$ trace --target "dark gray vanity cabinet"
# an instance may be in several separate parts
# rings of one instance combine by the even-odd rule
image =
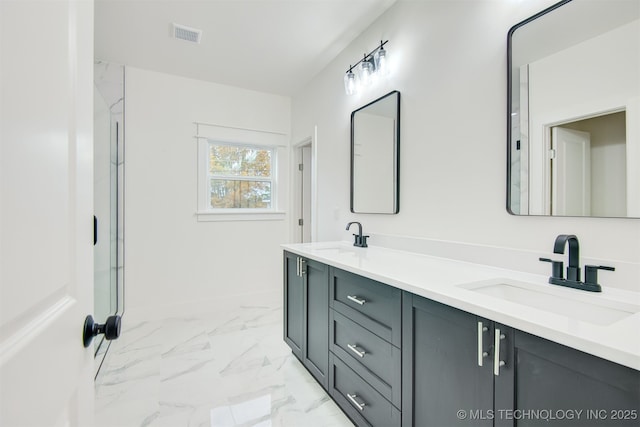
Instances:
[[[385,427],[400,426],[401,418],[401,370],[402,292],[398,289],[376,281],[335,268],[330,268],[329,393],[348,416],[359,426],[381,426]]]
[[[480,413],[488,414],[493,407],[493,368],[490,355],[482,356],[483,353],[490,353],[493,335],[488,322],[476,316],[406,292],[402,295],[404,300],[403,327],[403,427],[458,426],[492,426],[494,422],[486,417],[477,417],[471,421],[457,411],[475,409]],[[478,321],[482,324],[481,344],[478,336]],[[478,344],[482,349],[480,367],[478,356]]]
[[[433,301],[405,292],[403,296],[403,400],[402,415],[403,427],[456,426],[540,426],[544,425],[581,426],[613,426],[640,425],[640,372],[617,364]]]
[[[292,253],[284,252],[284,339],[291,349],[293,353],[298,359],[302,360],[303,336],[303,329],[304,293],[304,281],[300,274],[300,257]]]
[[[480,427],[565,426],[640,426],[640,372],[597,357],[367,278],[290,253],[284,252],[284,339],[296,356],[357,426],[447,427],[452,426]]]
[[[284,252],[284,340],[291,348],[293,353],[324,388],[328,387],[328,370],[329,290],[329,266],[288,252]]]
[[[510,371],[513,381],[513,387],[509,392],[497,397],[495,404],[502,408],[514,408],[514,415],[525,415],[527,409],[538,408],[549,410],[550,421],[565,426],[640,426],[640,371],[635,370],[518,330],[514,330],[513,352],[516,363]],[[530,426],[550,425],[539,417],[521,417],[515,423],[511,422],[507,425]]]

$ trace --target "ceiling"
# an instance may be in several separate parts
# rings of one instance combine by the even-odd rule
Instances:
[[[100,60],[265,92],[291,96],[306,84],[379,16],[397,0],[95,0],[95,57]],[[172,23],[202,30],[201,42],[197,44],[170,37]]]

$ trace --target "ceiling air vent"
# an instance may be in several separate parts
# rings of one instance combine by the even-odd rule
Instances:
[[[198,29],[187,27],[183,25],[172,23],[172,36],[177,39],[183,40],[196,43],[200,43],[202,32],[203,31]]]

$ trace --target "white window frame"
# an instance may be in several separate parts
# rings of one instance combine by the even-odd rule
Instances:
[[[286,216],[284,211],[279,210],[279,196],[280,192],[278,179],[279,175],[279,160],[281,156],[282,146],[273,143],[272,138],[264,138],[265,142],[251,138],[236,138],[237,140],[204,136],[196,136],[198,143],[198,204],[196,214],[198,221],[245,221],[284,220]],[[271,208],[210,208],[210,183],[209,160],[210,152],[209,148],[211,143],[215,144],[236,146],[271,151],[271,160],[272,164],[271,175]],[[230,176],[224,179],[242,180],[246,177]]]

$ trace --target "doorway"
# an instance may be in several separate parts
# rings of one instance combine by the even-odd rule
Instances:
[[[295,171],[293,204],[295,213],[294,222],[294,241],[298,243],[306,243],[314,241],[314,233],[313,229],[314,219],[315,171],[314,159],[315,161],[313,139],[309,137],[294,147],[294,163]]]
[[[629,148],[626,133],[626,111],[619,111],[592,117],[584,118],[550,127],[550,199],[551,203],[550,210],[552,215],[611,217],[625,217],[628,213],[628,194],[630,182],[628,178],[628,156]]]

